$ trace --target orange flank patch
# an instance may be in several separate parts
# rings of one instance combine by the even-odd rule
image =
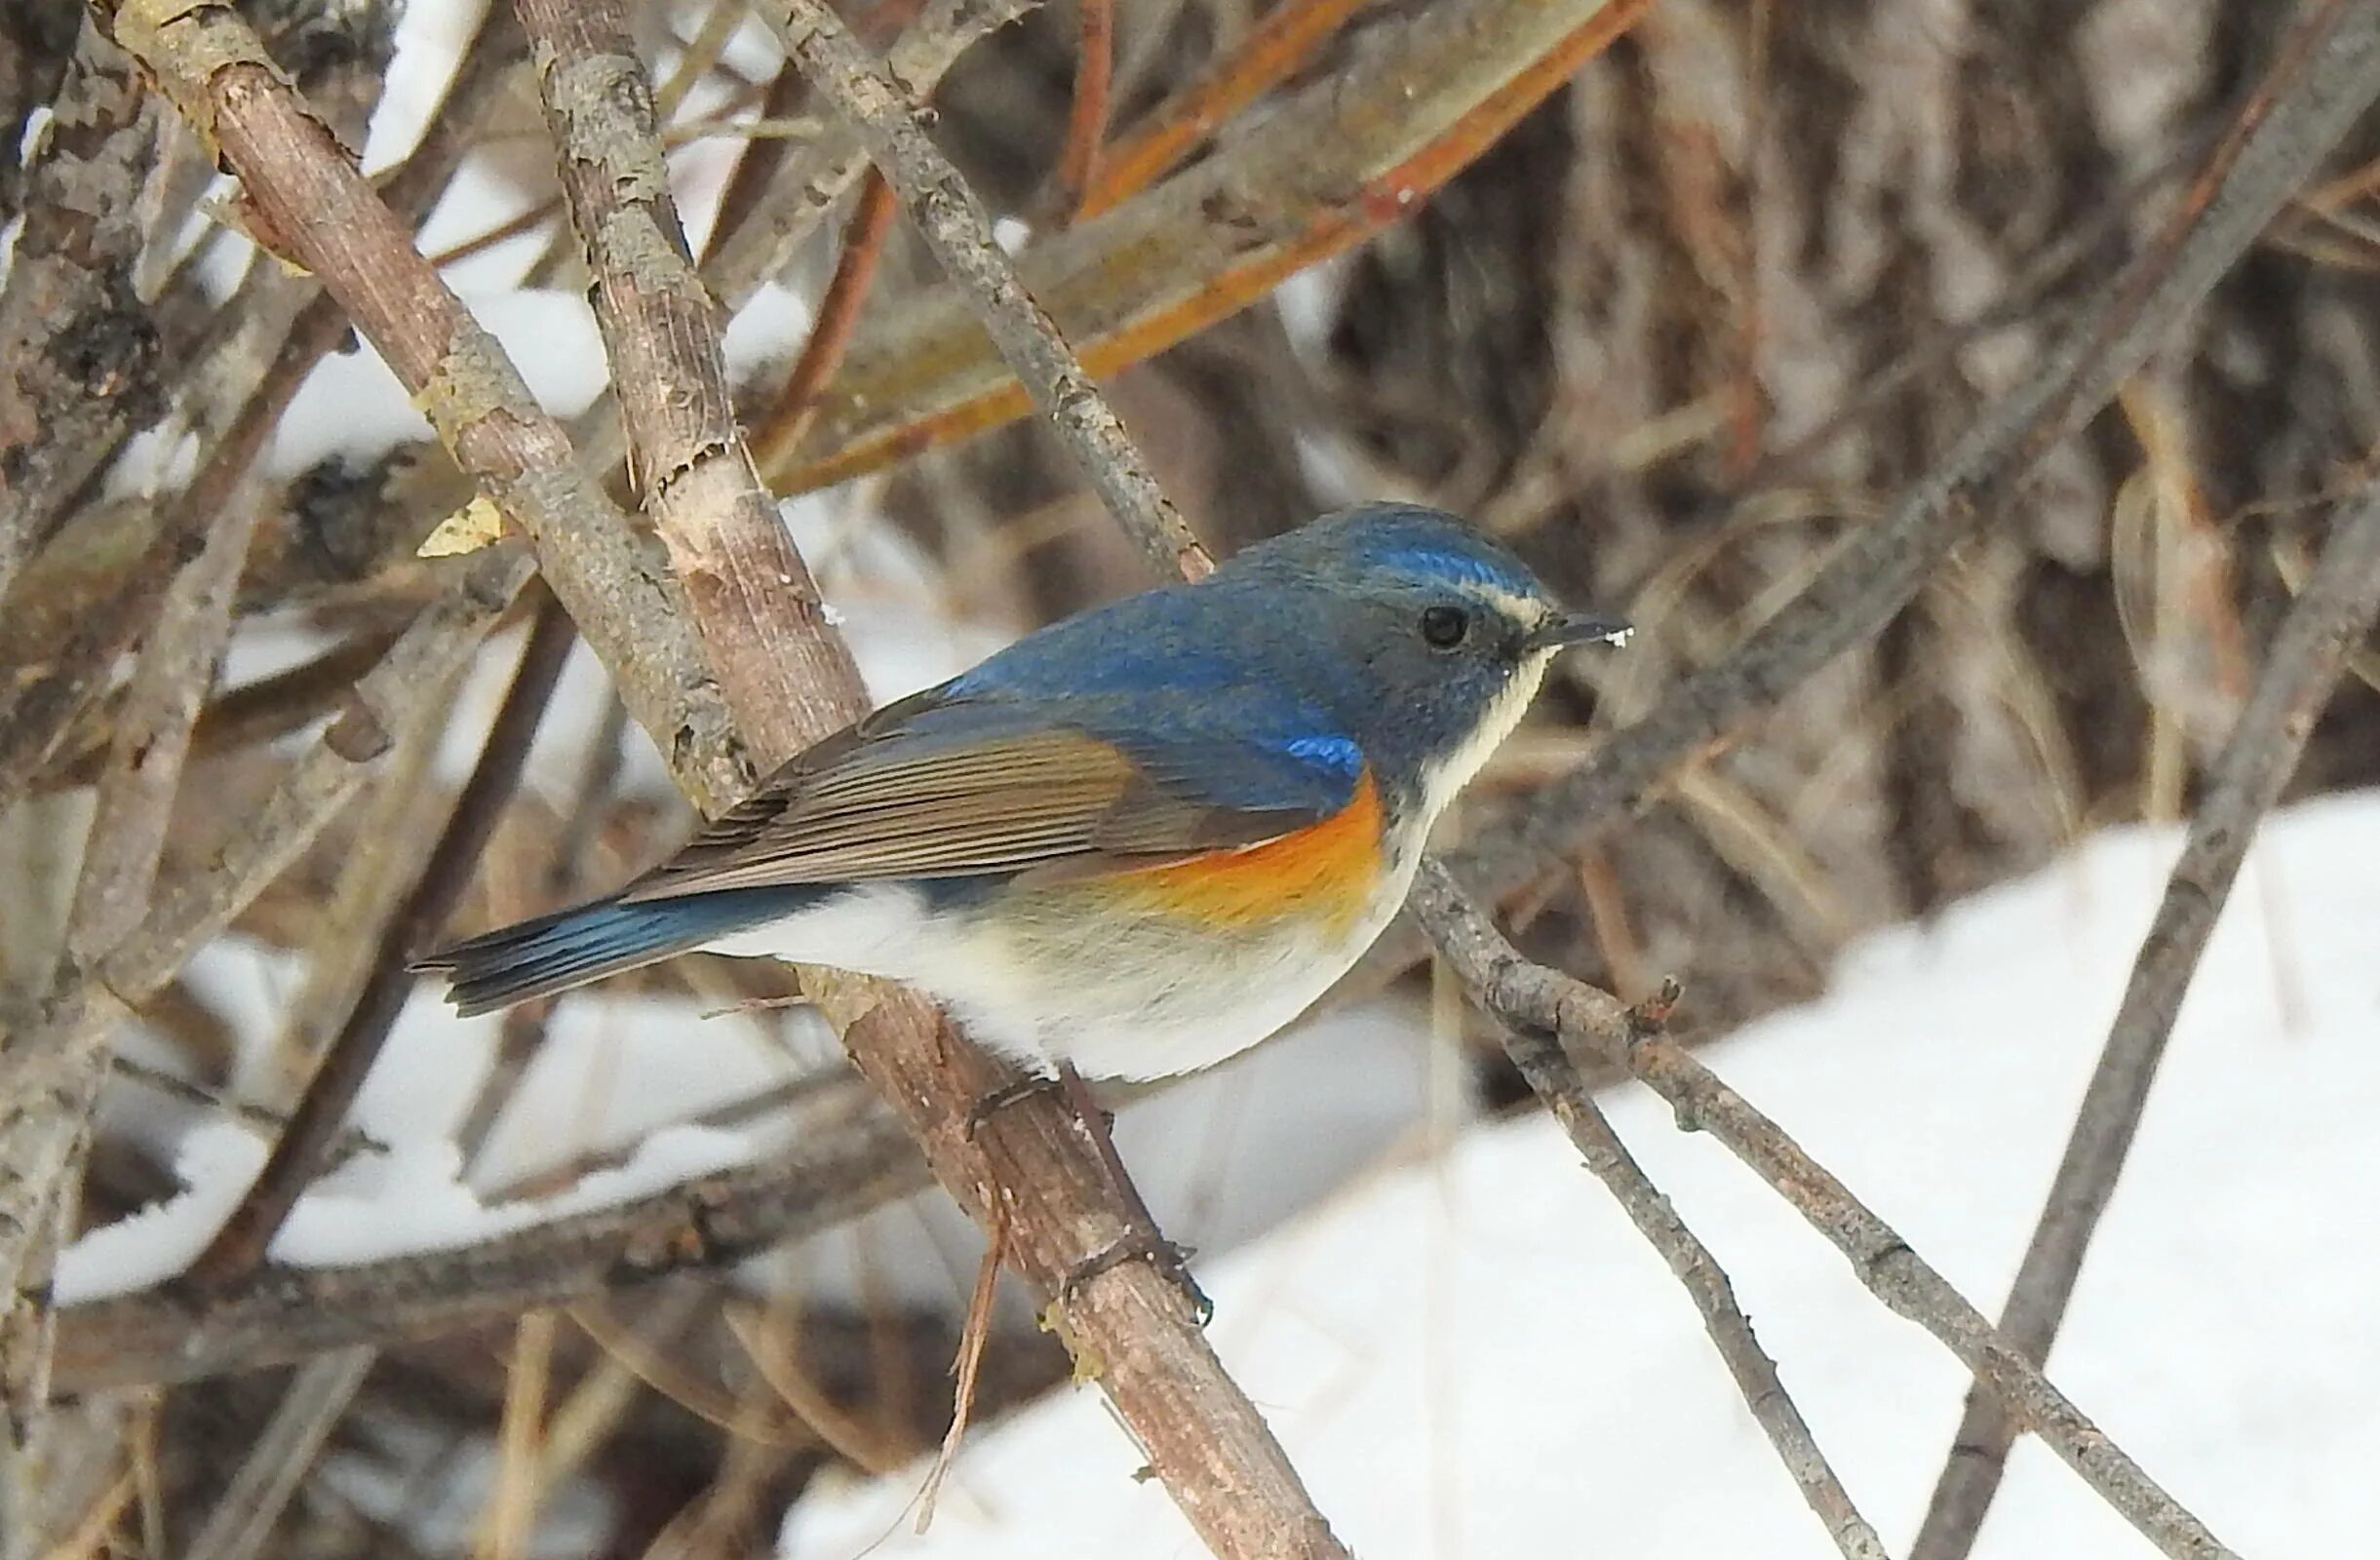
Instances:
[[[1108,879],[1167,913],[1224,927],[1251,928],[1292,914],[1318,916],[1338,935],[1349,931],[1370,903],[1384,868],[1385,813],[1370,769],[1365,769],[1347,805],[1327,820],[1268,842]]]

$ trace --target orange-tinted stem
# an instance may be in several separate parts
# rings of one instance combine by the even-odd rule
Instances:
[[[815,414],[820,396],[841,363],[872,287],[898,213],[896,199],[881,174],[872,168],[863,182],[856,209],[846,227],[839,262],[801,354],[774,404],[761,422],[752,443],[764,470],[796,448]]]

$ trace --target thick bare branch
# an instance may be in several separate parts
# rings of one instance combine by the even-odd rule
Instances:
[[[266,58],[257,40],[228,4],[132,0],[105,8],[119,41],[138,56],[192,125],[215,141],[243,183],[253,224],[266,242],[320,278],[411,393],[457,461],[538,549],[542,570],[686,791],[706,811],[716,811],[748,783],[717,691],[662,570],[638,543],[625,518],[579,469],[563,429],[541,410],[495,340],[471,318],[328,130]]]
[[[763,771],[791,758],[823,723],[823,690],[858,685],[858,672],[839,637],[825,634],[825,606],[759,475],[730,401],[713,300],[695,272],[669,186],[650,84],[636,51],[626,0],[517,0],[531,45],[547,120],[559,149],[563,185],[596,277],[593,297],[629,440],[630,463],[647,514],[665,542],[711,666]]]

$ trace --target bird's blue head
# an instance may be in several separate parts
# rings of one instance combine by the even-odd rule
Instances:
[[[1236,581],[1259,592],[1277,592],[1281,614],[1269,637],[1310,652],[1285,659],[1284,672],[1333,710],[1396,793],[1434,815],[1517,725],[1555,653],[1574,644],[1622,644],[1630,630],[1620,619],[1569,610],[1512,551],[1450,514],[1413,505],[1378,503],[1339,512],[1241,552],[1209,584]]]

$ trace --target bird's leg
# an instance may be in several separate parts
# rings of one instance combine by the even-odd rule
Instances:
[[[1067,1300],[1098,1275],[1127,1261],[1145,1260],[1172,1278],[1182,1291],[1200,1327],[1212,1319],[1213,1304],[1192,1278],[1189,1268],[1190,1252],[1166,1239],[1117,1152],[1112,1133],[1112,1115],[1100,1107],[1079,1073],[1070,1063],[1060,1062],[1055,1081],[1076,1121],[1098,1154],[1126,1210],[1132,1228],[1111,1245],[1077,1265],[1058,1285],[1058,1298]]]

